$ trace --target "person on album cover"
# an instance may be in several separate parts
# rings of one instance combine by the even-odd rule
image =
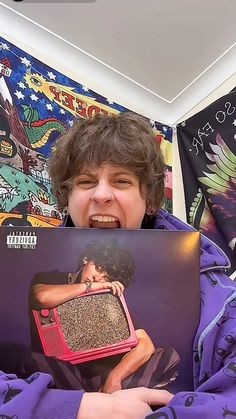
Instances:
[[[39,273],[33,278],[30,290],[30,305],[33,310],[51,309],[73,300],[90,291],[96,291],[108,288],[115,295],[121,296],[132,280],[135,267],[133,259],[128,251],[120,246],[115,239],[107,241],[92,241],[87,244],[80,258],[77,271],[71,273],[55,272]],[[111,356],[94,361],[88,361],[79,365],[80,372],[87,381],[86,386],[94,391],[99,389],[109,393],[122,388],[130,388],[144,385],[150,387],[165,387],[177,378],[180,358],[176,351],[169,347],[155,349],[153,342],[144,329],[137,328],[135,332],[139,343],[129,352]],[[32,337],[32,347],[35,352],[41,351],[41,346],[34,322],[31,321]],[[148,365],[152,362],[152,373],[147,376]],[[126,367],[132,363],[132,369]],[[137,370],[139,378],[134,374]],[[141,374],[141,366],[143,371]]]
[[[69,300],[76,298],[81,295],[90,291],[96,291],[104,289],[110,289],[113,294],[121,295],[126,287],[131,283],[134,270],[134,262],[129,252],[121,247],[115,240],[104,242],[94,241],[87,244],[78,264],[77,272],[61,273],[49,276],[48,274],[38,273],[33,279],[30,292],[30,302],[31,306],[39,309],[46,308],[53,308]]]

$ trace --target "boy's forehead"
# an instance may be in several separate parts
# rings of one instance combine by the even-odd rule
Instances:
[[[95,174],[104,169],[108,172],[113,174],[113,173],[117,174],[122,173],[126,174],[125,173],[136,176],[135,175],[134,171],[130,168],[122,166],[123,165],[114,165],[106,162],[99,165],[92,165],[94,164],[85,165],[82,167],[78,174]]]

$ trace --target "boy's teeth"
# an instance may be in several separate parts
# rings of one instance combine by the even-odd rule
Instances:
[[[115,222],[118,220],[114,217],[110,216],[94,216],[90,218],[94,221],[105,222]]]

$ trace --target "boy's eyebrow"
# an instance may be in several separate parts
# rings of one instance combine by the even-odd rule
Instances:
[[[86,175],[91,176],[96,176],[96,174],[94,172],[90,171],[86,171],[88,170],[84,171],[81,171],[77,176],[77,178],[80,176]]]
[[[114,173],[112,174],[119,175],[125,175],[136,176],[133,172],[127,169],[119,169],[121,170],[114,171]]]
[[[137,177],[133,172],[128,169],[122,169],[118,168],[118,169],[113,171],[111,174],[112,176],[117,175],[128,175],[132,176]],[[84,170],[77,175],[77,177],[85,175],[92,176],[96,177],[96,171]]]

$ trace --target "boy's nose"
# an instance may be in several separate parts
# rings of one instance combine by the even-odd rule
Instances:
[[[112,188],[107,182],[99,182],[96,186],[94,190],[92,195],[92,199],[94,200],[98,203],[103,203],[101,204],[112,202],[114,199]]]

